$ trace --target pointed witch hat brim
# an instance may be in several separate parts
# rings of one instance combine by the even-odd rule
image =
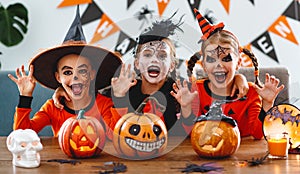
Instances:
[[[122,63],[121,59],[118,55],[100,47],[86,44],[85,38],[82,29],[79,12],[79,7],[77,7],[77,11],[76,16],[64,40],[63,44],[52,48],[46,49],[45,51],[41,52],[31,59],[29,65],[33,65],[34,69],[33,77],[42,85],[49,88],[55,89],[61,85],[58,82],[55,77],[56,67],[59,60],[63,57],[70,54],[74,54],[82,56],[88,58],[95,69],[98,70],[97,75],[95,81],[95,89],[99,90],[106,87],[110,85],[111,79],[116,73],[120,67]]]

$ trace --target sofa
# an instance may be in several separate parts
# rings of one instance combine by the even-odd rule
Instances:
[[[12,131],[13,127],[13,119],[15,108],[18,103],[19,96],[19,92],[15,83],[10,80],[7,75],[10,73],[14,75],[16,73],[13,71],[4,71],[0,70],[0,136],[6,136]],[[267,71],[272,75],[274,75],[279,78],[281,82],[285,85],[285,89],[279,94],[276,100],[276,104],[283,103],[289,103],[289,95],[288,91],[289,81],[289,75],[288,70],[284,67],[273,67],[271,68],[260,68],[260,80],[264,83],[264,75]],[[36,89],[34,90],[33,97],[31,117],[36,113],[46,100],[51,98],[54,91],[50,89],[46,88],[42,86],[37,83]],[[242,68],[239,72],[245,75],[249,81],[254,81],[253,70],[252,68]],[[42,130],[39,134],[41,136],[53,136],[53,134],[50,125]],[[201,69],[196,71],[197,78],[202,78],[204,74]]]
[[[264,83],[265,79],[265,74],[268,73],[275,76],[280,80],[280,84],[284,84],[286,86],[285,87],[278,95],[275,101],[275,105],[282,103],[289,103],[289,76],[288,69],[285,67],[263,67],[259,68],[259,78],[262,83]],[[238,69],[238,73],[245,75],[248,81],[253,82],[255,81],[254,72],[254,68],[245,67]],[[207,76],[206,75],[201,68],[200,68],[195,71],[197,79],[205,78]]]
[[[6,136],[10,134],[10,133],[13,129],[13,119],[15,111],[15,107],[17,106],[19,98],[19,92],[17,86],[8,76],[9,73],[13,75],[15,75],[15,71],[6,71],[0,70],[0,136]],[[32,108],[31,117],[32,117],[34,113],[38,111],[39,109],[47,99],[51,98],[54,91],[50,89],[43,87],[37,83],[36,87],[34,91],[33,96]],[[53,134],[50,126],[46,126],[39,134],[41,136],[53,136]]]

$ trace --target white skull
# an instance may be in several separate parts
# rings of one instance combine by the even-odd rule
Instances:
[[[35,131],[34,131],[30,129],[21,130],[23,129],[19,129],[10,133],[10,134],[7,138],[6,142],[8,150],[12,153],[13,157],[13,161],[12,162],[14,166],[22,167],[27,168],[31,168],[38,167],[40,164],[40,156],[39,151],[43,150],[43,145],[41,144],[40,139]]]

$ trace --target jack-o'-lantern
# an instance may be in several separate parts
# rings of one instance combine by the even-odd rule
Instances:
[[[87,158],[92,157],[99,156],[102,151],[104,147],[106,138],[105,134],[104,129],[100,121],[93,117],[84,116],[84,110],[80,110],[77,117],[72,117],[66,120],[61,127],[58,137],[59,145],[63,152],[70,157],[75,158]]]
[[[191,133],[191,142],[192,146],[195,151],[200,157],[209,158],[222,158],[227,157],[231,155],[236,152],[239,147],[240,143],[240,133],[236,123],[233,119],[229,117],[224,115],[221,108],[221,102],[215,100],[207,113],[198,117],[195,123]]]
[[[291,104],[279,104],[279,105],[272,107],[267,113],[263,123],[263,128],[264,136],[266,137],[269,135],[274,134],[272,135],[279,134],[287,134],[285,135],[289,137],[289,142],[290,146],[289,153],[295,153],[299,154],[300,152],[300,124],[299,126],[300,120],[300,110],[295,106]]]
[[[166,127],[164,123],[159,116],[151,113],[143,113],[142,111],[147,102],[149,98],[143,101],[134,113],[128,113],[122,116],[115,125],[113,139],[113,144],[115,149],[120,156],[120,157],[132,159],[147,159],[156,157],[162,154],[165,149],[167,145],[167,131]]]

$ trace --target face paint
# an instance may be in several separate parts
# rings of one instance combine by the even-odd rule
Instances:
[[[60,82],[68,94],[72,99],[73,100],[77,99],[81,99],[86,96],[89,96],[89,91],[90,87],[91,77],[92,68],[88,59],[84,57],[76,55],[68,55],[64,57],[58,62],[57,70],[58,68],[58,74]]]
[[[230,94],[231,88],[233,84],[233,81],[236,70],[238,63],[239,58],[230,44],[223,44],[219,45],[215,44],[210,44],[212,45],[207,46],[204,53],[204,60],[203,65],[205,68],[207,74],[210,81],[210,86],[212,91],[218,91],[219,96],[220,95],[224,95],[225,96]]]
[[[137,62],[136,66],[140,71],[143,78],[147,81],[152,84],[156,84],[161,82],[166,79],[169,71],[170,71],[172,62],[171,51],[171,49],[169,45],[163,41],[152,41],[154,42],[149,42],[142,45],[141,50],[138,54]]]

